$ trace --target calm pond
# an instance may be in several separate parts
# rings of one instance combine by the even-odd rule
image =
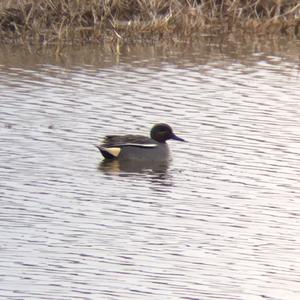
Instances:
[[[225,299],[300,299],[300,110],[299,43],[284,41],[278,44],[272,42],[252,43],[250,48],[242,43],[210,43],[206,41],[197,45],[153,46],[123,46],[119,54],[108,48],[85,47],[67,50],[58,58],[51,49],[1,48],[0,53],[0,258],[0,299],[25,299],[130,299]],[[95,145],[107,134],[134,133],[148,135],[152,124],[165,122],[171,125],[178,136],[187,139],[186,143],[169,141],[173,159],[167,164],[120,164],[116,162],[104,162]]]

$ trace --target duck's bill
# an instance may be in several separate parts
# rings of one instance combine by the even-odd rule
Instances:
[[[179,137],[174,134],[173,134],[171,138],[171,139],[179,141],[185,142],[185,140]]]

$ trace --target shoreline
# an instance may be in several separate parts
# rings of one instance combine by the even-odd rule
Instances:
[[[101,43],[105,41],[112,41],[118,43],[137,41],[158,41],[163,40],[178,41],[186,41],[198,35],[229,35],[282,36],[298,39],[300,38],[300,3],[296,0],[208,0],[196,1],[174,0],[125,1],[121,0],[108,2],[92,0],[83,2],[77,1],[60,1],[56,0],[39,2],[31,0],[17,1],[3,0],[0,6],[0,38],[3,44],[22,44],[26,43],[44,45],[72,45],[84,43]]]

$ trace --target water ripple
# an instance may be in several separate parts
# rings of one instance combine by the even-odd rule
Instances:
[[[0,67],[1,90],[0,133],[0,176],[1,214],[0,218],[1,252],[0,265],[1,295],[7,299],[263,299],[298,299],[299,291],[300,250],[299,208],[300,142],[298,131],[300,115],[298,72],[294,63],[273,55],[258,54],[234,60],[223,56],[200,63],[195,60],[196,54],[181,59],[181,52],[172,55],[176,62],[160,58],[137,59],[133,54],[132,59],[110,67],[77,66],[63,67],[47,64],[40,64],[30,67]],[[188,143],[170,142],[174,160],[168,165],[142,165],[100,162],[101,157],[93,145],[106,134],[135,132],[146,134],[155,122],[169,122],[178,134],[186,139]]]

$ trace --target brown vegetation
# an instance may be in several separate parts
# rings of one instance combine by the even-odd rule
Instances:
[[[83,42],[97,42],[109,39],[124,40],[151,39],[183,39],[198,33],[212,34],[221,33],[252,33],[260,35],[267,34],[284,34],[299,37],[300,33],[300,4],[298,0],[126,0],[47,0],[43,1],[35,0],[2,0],[0,6],[0,38],[3,43],[10,42],[26,42],[48,44],[71,44]]]

